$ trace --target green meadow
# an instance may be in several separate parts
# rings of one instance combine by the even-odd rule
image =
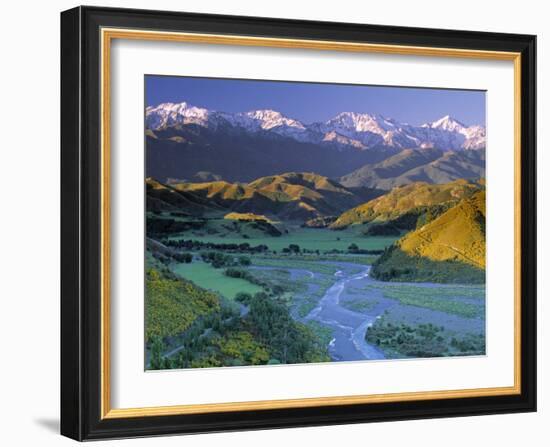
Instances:
[[[367,286],[370,288],[382,291],[384,297],[410,306],[421,307],[456,315],[467,318],[481,318],[485,313],[485,288],[478,286],[450,286],[430,287],[405,284],[397,284],[394,283],[381,285],[380,284]]]
[[[171,268],[174,272],[182,277],[191,281],[201,288],[219,293],[223,296],[229,299],[234,299],[239,292],[254,294],[262,291],[262,288],[243,279],[239,278],[234,278],[226,276],[223,269],[215,269],[209,264],[200,261],[196,261],[188,264],[182,263],[172,265]]]

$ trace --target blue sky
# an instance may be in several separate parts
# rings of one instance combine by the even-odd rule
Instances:
[[[485,124],[485,92],[479,91],[393,87],[270,81],[241,80],[145,75],[145,101],[147,106],[167,102],[180,102],[185,101],[195,106],[232,113],[260,109],[274,109],[291,118],[297,119],[305,123],[328,120],[340,112],[349,111],[364,113],[376,113],[415,125],[435,120],[445,115],[450,115],[467,125],[478,124]]]

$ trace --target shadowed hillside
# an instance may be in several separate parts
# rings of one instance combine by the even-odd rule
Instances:
[[[447,183],[459,179],[477,179],[485,176],[485,156],[484,151],[476,150],[467,150],[459,152],[445,152],[431,148],[429,149],[407,149],[380,162],[373,164],[368,164],[353,172],[344,176],[340,180],[343,185],[349,187],[365,186],[389,190],[394,187],[406,185],[413,182],[422,181],[429,183]]]
[[[259,177],[290,171],[313,171],[331,177],[338,177],[350,172],[367,163],[375,163],[398,151],[393,148],[358,150],[354,148],[341,152],[337,143],[329,142],[318,143],[302,142],[284,136],[267,134],[266,132],[246,133],[233,129],[220,129],[216,131],[192,124],[161,129],[146,133],[146,158],[147,176],[156,178],[164,182],[169,178],[175,178],[196,180],[197,176],[205,178],[203,171],[207,171],[226,180],[247,182]]]

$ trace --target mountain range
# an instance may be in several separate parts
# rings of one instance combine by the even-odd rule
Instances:
[[[325,122],[317,122],[310,124],[304,124],[298,120],[287,117],[275,110],[255,110],[247,112],[230,114],[197,107],[183,103],[163,103],[157,106],[147,107],[145,115],[146,127],[153,131],[189,124],[194,124],[214,130],[232,128],[251,133],[266,132],[293,139],[297,141],[313,143],[333,142],[342,147],[348,146],[358,150],[367,150],[374,147],[384,146],[400,148],[417,148],[432,147],[444,150],[477,149],[485,147],[485,127],[477,125],[466,126],[448,115],[437,120],[418,126],[409,125],[378,114],[343,112]]]
[[[449,116],[418,126],[408,124],[377,114],[343,112],[326,121],[307,124],[274,110],[257,110],[239,113],[226,113],[193,106],[184,102],[166,103],[146,108],[145,115],[147,150],[147,175],[166,182],[168,178],[193,181],[199,173],[207,173],[207,179],[222,178],[227,181],[250,181],[256,178],[286,172],[316,172],[323,176],[339,179],[344,186],[366,186],[386,189],[419,180],[438,182],[452,181],[457,178],[478,178],[484,175],[485,128],[479,125],[467,126]],[[388,172],[387,166],[381,166],[387,159],[391,165],[395,162],[394,156],[400,156],[402,169],[390,178],[380,174],[380,168]],[[394,177],[402,177],[393,182]]]

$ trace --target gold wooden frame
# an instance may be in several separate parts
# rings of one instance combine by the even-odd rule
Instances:
[[[269,38],[242,36],[150,31],[114,28],[102,28],[101,33],[101,241],[101,365],[100,371],[101,393],[101,419],[192,414],[271,409],[297,408],[374,403],[491,396],[516,395],[521,393],[521,226],[521,53],[445,48],[390,45],[329,41]],[[514,268],[515,272],[514,301],[514,385],[507,387],[484,388],[349,396],[332,396],[316,398],[273,400],[133,408],[111,408],[110,327],[110,110],[110,51],[112,39],[119,39],[248,46],[354,52],[382,53],[387,54],[499,60],[514,61],[514,157],[515,161],[514,184],[515,189],[514,204]]]

